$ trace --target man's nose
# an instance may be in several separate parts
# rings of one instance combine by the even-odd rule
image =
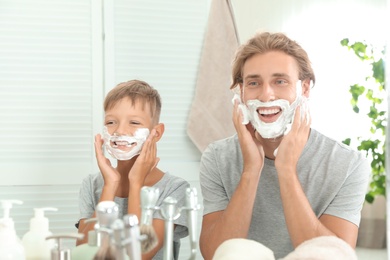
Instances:
[[[275,100],[275,94],[273,86],[267,83],[264,83],[262,87],[261,86],[257,99],[263,102],[267,102]]]

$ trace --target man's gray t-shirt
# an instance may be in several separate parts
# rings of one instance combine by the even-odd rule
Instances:
[[[310,136],[299,160],[297,168],[298,176],[303,190],[313,210],[318,218],[323,214],[333,215],[347,220],[358,226],[360,222],[360,213],[368,186],[368,180],[371,170],[369,163],[363,155],[347,146],[323,135],[311,128]],[[222,210],[226,208],[240,180],[243,169],[243,160],[237,135],[230,137],[210,144],[202,155],[200,167],[200,182],[202,190],[204,209],[203,215]],[[261,175],[253,210],[248,238],[260,242],[274,251],[276,259],[284,257],[293,250],[285,220],[281,198],[277,172],[273,160],[266,158]]]
[[[79,201],[80,219],[91,218],[94,213],[96,206],[99,202],[102,191],[104,180],[100,172],[96,174],[91,174],[83,179],[79,194]],[[176,208],[185,207],[185,198],[186,190],[189,186],[189,183],[183,179],[165,172],[163,176],[153,187],[158,188],[160,193],[160,195],[155,206],[161,207],[162,204],[165,198],[171,197],[177,200]],[[174,256],[178,255],[180,247],[180,239],[184,237],[188,236],[188,231],[187,214],[185,210],[182,210],[179,218],[173,221],[176,226],[174,232]],[[123,198],[115,197],[114,201],[119,205],[119,218],[123,218],[123,216],[127,214],[128,198]],[[153,259],[163,259],[163,248],[156,253]],[[159,210],[155,210],[153,217],[154,218],[165,220],[164,219]]]

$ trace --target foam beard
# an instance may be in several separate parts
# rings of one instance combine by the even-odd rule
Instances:
[[[292,104],[290,105],[289,101],[282,99],[277,100],[268,102],[262,102],[258,100],[247,100],[247,106],[249,111],[249,115],[250,121],[252,125],[255,129],[262,137],[267,139],[280,137],[281,136],[287,134],[291,127],[292,122],[294,117],[296,108],[303,102],[304,98],[301,94],[300,85],[297,89],[297,94],[296,98]],[[274,122],[270,123],[266,123],[260,120],[258,112],[257,112],[260,107],[280,107],[281,109],[279,118]]]
[[[107,127],[103,127],[103,134],[104,146],[108,153],[113,157],[118,160],[128,160],[139,154],[140,154],[143,145],[147,138],[149,134],[149,128],[140,128],[136,130],[133,136],[125,135],[119,135],[121,136],[114,135],[110,135],[108,132]],[[127,147],[123,149],[118,148],[118,145]]]

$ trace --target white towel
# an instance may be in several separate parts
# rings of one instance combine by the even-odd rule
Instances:
[[[252,260],[275,260],[274,254],[269,248],[258,242],[253,240],[240,238],[236,238],[227,240],[220,245],[217,249],[213,257],[213,260],[235,260],[239,259]]]
[[[357,260],[357,256],[355,250],[347,243],[343,240],[335,236],[320,236],[322,237],[317,237],[304,242],[298,246],[295,250],[281,260]]]
[[[306,241],[301,244],[292,252],[283,258],[277,260],[358,260],[355,250],[350,245],[343,240],[335,236],[321,236]],[[274,254],[271,249],[256,241],[248,239],[237,238],[227,240],[220,245],[215,252],[213,260],[234,260],[238,259],[253,260],[275,260]]]
[[[232,121],[232,105],[231,100],[233,95],[229,88],[231,81],[231,66],[235,52],[238,47],[238,37],[236,30],[233,14],[229,0],[212,0],[210,11],[198,73],[194,98],[189,115],[187,127],[187,132],[190,138],[200,151],[204,150],[210,142],[227,137],[235,133],[235,131]]]

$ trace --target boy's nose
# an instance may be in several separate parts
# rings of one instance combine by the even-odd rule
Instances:
[[[115,130],[113,134],[114,135],[124,135],[126,134],[125,127],[123,124],[118,124],[118,126]]]

